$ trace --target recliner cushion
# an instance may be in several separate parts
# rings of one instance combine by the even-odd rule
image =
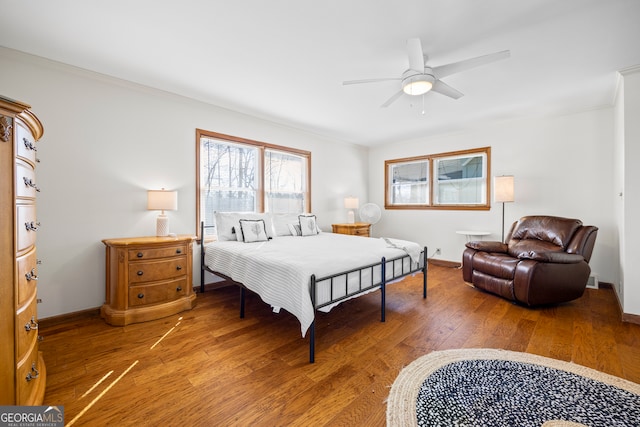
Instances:
[[[506,254],[498,253],[477,252],[473,257],[473,269],[483,273],[487,275],[511,280],[513,279],[517,265],[520,260],[512,257]]]
[[[527,253],[535,252],[539,253],[546,252],[559,252],[564,251],[562,247],[547,241],[531,239],[523,240],[512,240],[509,242],[508,249],[508,254],[513,257],[518,258],[527,257]]]
[[[581,220],[576,219],[548,216],[528,216],[520,219],[517,224],[511,236],[511,240],[524,240],[533,239],[548,242],[561,247],[562,251],[568,245],[571,239],[574,234],[582,224]],[[512,246],[510,241],[509,246]]]
[[[477,288],[500,296],[510,300],[515,300],[514,285],[513,280],[494,277],[475,270],[473,273],[473,285]]]

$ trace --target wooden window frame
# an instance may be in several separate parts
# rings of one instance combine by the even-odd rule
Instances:
[[[256,195],[257,200],[256,207],[256,211],[262,213],[265,208],[265,193],[264,189],[265,169],[265,154],[266,150],[272,150],[290,154],[306,158],[307,163],[306,174],[305,178],[307,183],[306,190],[304,193],[304,203],[306,212],[311,212],[311,152],[302,150],[258,141],[201,129],[196,129],[196,235],[199,242],[201,238],[200,233],[201,210],[200,191],[201,193],[200,178],[201,159],[200,157],[202,137],[216,139],[233,144],[250,146],[258,149],[259,154],[258,159],[258,171]]]
[[[388,160],[385,160],[385,189],[384,191],[385,209],[408,210],[489,210],[491,206],[490,201],[490,194],[491,188],[490,184],[491,170],[491,147],[483,147],[479,148],[411,157]],[[455,157],[476,154],[482,154],[486,156],[486,169],[484,178],[485,184],[485,202],[481,204],[438,204],[434,203],[434,160],[449,157]],[[391,165],[400,163],[419,162],[422,161],[427,162],[429,171],[428,182],[429,194],[428,203],[424,204],[394,204],[390,202],[390,181],[389,171]]]

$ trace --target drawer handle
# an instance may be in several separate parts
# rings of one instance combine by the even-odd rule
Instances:
[[[138,276],[142,276],[144,274],[143,271],[137,271],[137,274]]]
[[[31,372],[27,373],[26,377],[26,381],[28,382],[39,377],[39,372],[36,368],[35,362],[34,361],[31,368]]]
[[[32,222],[26,222],[25,225],[27,231],[36,231],[39,229],[40,225],[40,223],[31,221]]]
[[[177,249],[176,252],[177,254],[181,254],[182,253],[181,249]]]
[[[182,291],[182,287],[180,286],[179,285],[176,289],[177,293],[178,292]]]
[[[32,268],[31,271],[26,273],[25,276],[27,281],[31,281],[33,280],[37,281],[38,279],[38,278],[35,272],[35,268]]]
[[[25,329],[27,332],[33,330],[37,330],[38,328],[38,324],[39,323],[35,322],[35,316],[32,316],[30,322],[25,324]]]
[[[23,138],[23,142],[26,148],[29,150],[37,151],[37,149],[34,144],[27,139],[28,138]]]
[[[176,269],[177,270],[179,271],[183,268],[181,266],[177,266]]]
[[[141,252],[138,252],[137,255],[138,258],[141,258],[145,255]]]
[[[136,296],[140,299],[144,298],[144,294],[142,293],[140,293]]]
[[[36,192],[40,192],[40,188],[38,187],[37,186],[33,180],[27,177],[23,177],[23,180],[25,184],[25,186],[34,188]]]

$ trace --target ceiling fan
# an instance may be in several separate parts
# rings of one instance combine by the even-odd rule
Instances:
[[[405,93],[412,96],[421,95],[431,91],[456,99],[464,96],[461,92],[443,82],[441,78],[489,63],[508,58],[510,54],[509,50],[494,53],[468,59],[457,62],[431,68],[427,63],[428,57],[423,52],[420,38],[407,39],[407,47],[409,63],[409,68],[399,77],[343,81],[343,85],[360,84],[394,80],[401,81],[401,89],[387,100],[381,107],[388,107]]]

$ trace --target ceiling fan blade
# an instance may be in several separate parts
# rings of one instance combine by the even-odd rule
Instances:
[[[343,85],[359,84],[364,83],[369,83],[387,81],[393,81],[391,80],[399,81],[402,79],[400,78],[379,78],[375,79],[369,79],[357,80],[343,81]]]
[[[433,85],[431,90],[454,99],[458,99],[465,95],[452,87],[441,81],[437,80]]]
[[[384,108],[385,108],[392,104],[394,102],[404,93],[403,90],[400,90],[391,97],[384,103],[380,106]]]
[[[421,42],[419,38],[413,38],[407,40],[407,47],[409,62],[409,67],[410,69],[423,74],[425,68],[424,59],[424,54],[422,48]]]
[[[504,51],[498,52],[477,57],[445,65],[432,68],[437,79],[483,65],[510,57],[510,53],[509,49]]]

